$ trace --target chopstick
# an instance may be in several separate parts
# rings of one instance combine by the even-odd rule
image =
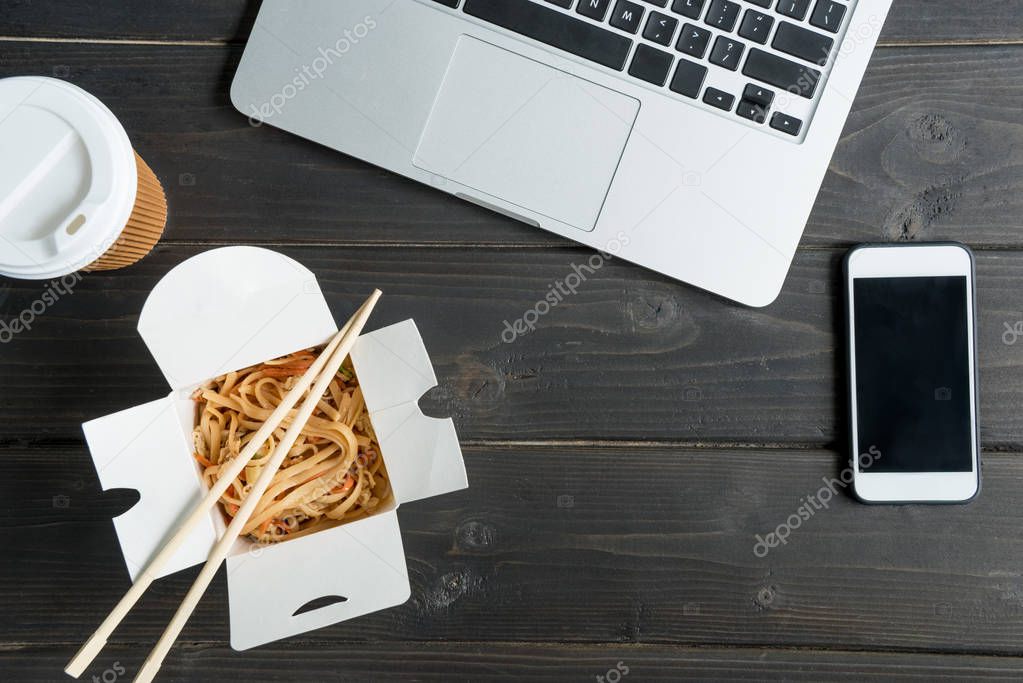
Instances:
[[[269,471],[271,479],[312,413],[317,403],[350,351],[382,293],[376,289],[354,315],[331,340],[319,356],[255,434],[247,446],[227,467],[212,486],[205,497],[178,527],[170,539],[145,567],[128,591],[65,668],[67,675],[78,678],[106,645],[108,638],[165,566],[198,523],[204,519],[260,448],[285,419],[315,380],[319,380],[288,429],[282,444],[291,436],[290,442],[278,461],[277,454],[282,452],[281,445],[277,447],[269,464],[263,468],[263,476]],[[268,477],[266,483],[257,493],[255,487],[245,500],[235,519],[246,521],[269,483]],[[208,568],[218,548],[231,546],[222,539],[213,550],[207,562]],[[179,632],[190,613],[190,608],[178,627]],[[222,560],[223,556],[210,573],[210,580]],[[196,603],[205,588],[205,584],[195,597]],[[229,536],[234,525],[233,521],[224,537]],[[173,637],[164,650],[164,656],[173,642]],[[264,480],[262,475],[255,486]],[[250,508],[243,517],[247,504]],[[238,534],[239,528],[235,530],[234,539]]]

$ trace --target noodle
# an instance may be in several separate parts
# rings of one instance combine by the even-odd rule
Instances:
[[[276,543],[371,515],[390,492],[389,481],[357,379],[347,363],[337,373],[241,532],[259,543]],[[193,396],[198,408],[194,432],[194,458],[201,464],[203,480],[211,487],[222,468],[240,453],[277,406],[315,360],[319,350],[309,349],[218,377],[197,390]],[[221,497],[221,503],[228,517],[234,517],[298,410],[292,410]]]

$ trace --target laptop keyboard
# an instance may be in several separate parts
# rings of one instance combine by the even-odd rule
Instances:
[[[540,42],[616,72],[682,100],[731,117],[740,122],[791,140],[802,139],[809,124],[824,81],[836,57],[854,0],[578,0],[430,0],[435,4],[465,13],[479,21]]]

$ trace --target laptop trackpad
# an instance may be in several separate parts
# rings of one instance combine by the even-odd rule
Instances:
[[[468,187],[586,231],[593,230],[639,110],[638,100],[471,37],[461,36],[413,159],[414,166]]]

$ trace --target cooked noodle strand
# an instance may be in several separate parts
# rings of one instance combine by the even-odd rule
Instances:
[[[279,542],[370,515],[389,494],[390,485],[357,378],[349,367],[341,367],[324,394],[242,531],[252,539],[264,543]],[[318,350],[306,350],[218,377],[196,391],[193,397],[197,405],[196,425],[193,433],[195,457],[203,469],[203,478],[211,486],[226,463],[234,459],[316,358]],[[298,411],[292,410],[220,499],[225,512],[233,518],[278,443]]]

